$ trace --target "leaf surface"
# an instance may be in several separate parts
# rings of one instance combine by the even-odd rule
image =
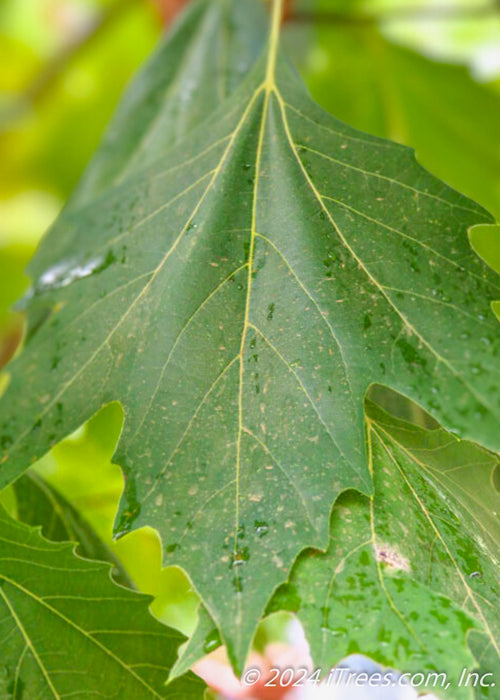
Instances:
[[[264,43],[267,25],[264,10],[255,4],[252,12],[248,12],[244,4],[235,0],[196,0],[190,3],[156,53],[134,80],[119,106],[100,147],[88,167],[71,200],[71,206],[78,206],[101,194],[106,188],[155,160],[158,156],[199,124],[234,91],[257,58]]]
[[[28,304],[29,328],[25,351],[10,367],[10,384],[1,406],[2,484],[15,479],[25,467],[111,400],[121,401],[126,420],[115,457],[127,476],[117,534],[148,524],[160,531],[167,562],[185,568],[221,633],[236,668],[242,668],[256,625],[274,589],[285,580],[296,555],[306,546],[327,548],[330,507],[338,495],[349,488],[371,491],[365,452],[363,397],[371,382],[385,383],[422,404],[448,427],[500,450],[499,325],[490,308],[490,300],[500,295],[499,280],[471,251],[466,233],[468,227],[492,218],[480,207],[437,180],[418,165],[410,149],[358,132],[317,108],[278,50],[277,10],[269,44],[245,82],[211,118],[173,148],[82,209],[66,212],[43,242],[31,266],[34,285]]]
[[[169,676],[170,681],[182,676],[197,662],[203,657],[218,648],[221,644],[220,634],[215,624],[204,606],[200,605],[198,613],[198,619],[196,627],[185,646],[182,650]]]
[[[110,565],[90,561],[75,555],[71,543],[52,543],[42,537],[37,530],[13,520],[2,510],[0,516],[2,536],[0,542],[0,649],[2,660],[2,678],[11,698],[24,697],[46,699],[67,697],[86,698],[91,694],[135,700],[139,698],[203,698],[204,684],[191,673],[166,687],[164,683],[183,637],[177,632],[156,621],[148,611],[148,597],[130,591],[113,583],[109,578]]]
[[[472,670],[476,665],[465,645],[466,630],[474,629],[470,647],[485,674],[498,670],[500,654],[500,616],[498,608],[498,573],[500,549],[500,494],[492,488],[492,474],[498,463],[498,458],[470,443],[460,441],[442,429],[426,431],[392,417],[373,404],[368,403],[368,435],[375,487],[372,499],[367,499],[353,492],[342,496],[333,510],[330,547],[326,554],[310,552],[302,556],[293,571],[287,593],[298,602],[298,614],[305,627],[314,661],[323,668],[328,668],[350,653],[364,653],[383,664],[407,672],[446,671],[453,687],[453,697],[470,697],[471,689],[459,688],[457,683],[464,667]],[[498,698],[498,688],[494,685],[487,696]]]
[[[107,562],[113,565],[113,579],[118,583],[131,588],[135,587],[119,561],[114,554],[100,538],[83,516],[53,487],[40,476],[33,471],[29,471],[13,484],[17,505],[17,517],[21,522],[34,526],[41,526],[41,531],[44,537],[54,542],[66,542],[71,541],[79,544],[78,551],[84,558]]]

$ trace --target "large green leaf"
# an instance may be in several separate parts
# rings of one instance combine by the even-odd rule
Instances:
[[[362,397],[371,382],[385,383],[420,402],[447,427],[500,450],[499,328],[489,303],[500,291],[498,279],[471,251],[465,231],[471,224],[491,222],[488,213],[420,168],[409,149],[361,133],[332,118],[314,104],[278,50],[278,2],[270,43],[244,84],[207,121],[177,145],[83,209],[66,212],[44,240],[29,270],[35,282],[28,304],[29,331],[24,353],[12,364],[0,425],[3,453],[0,481],[5,484],[109,401],[119,400],[125,410],[125,423],[115,458],[125,471],[126,482],[117,533],[150,524],[161,533],[167,562],[184,566],[218,626],[236,668],[242,667],[256,624],[274,588],[285,580],[296,555],[306,546],[327,548],[330,505],[346,488],[371,489],[365,453]],[[259,8],[248,1],[247,13]]]
[[[85,698],[92,694],[133,700],[151,698],[203,698],[204,684],[191,673],[167,686],[163,684],[175,658],[182,635],[156,621],[147,610],[148,598],[113,583],[109,576],[109,565],[86,560],[74,554],[72,543],[52,543],[40,536],[37,530],[13,520],[0,510],[1,539],[0,546],[0,646],[3,682],[11,698],[37,698],[41,700],[66,697]]]
[[[500,494],[492,488],[492,473],[499,459],[471,443],[463,442],[441,429],[426,431],[392,417],[373,404],[368,404],[368,435],[374,479],[374,495],[370,500],[352,492],[343,496],[334,508],[330,532],[331,543],[327,553],[310,552],[302,556],[294,569],[287,592],[297,603],[299,618],[303,621],[315,663],[327,669],[352,652],[365,653],[383,664],[409,672],[429,670],[446,671],[453,688],[453,697],[469,697],[470,689],[456,687],[463,669],[476,666],[465,646],[465,631],[473,626],[477,629],[471,646],[479,661],[484,661],[482,674],[499,669],[500,649],[500,612],[498,606],[498,569],[500,557]],[[500,687],[494,686],[486,697],[499,697]]]

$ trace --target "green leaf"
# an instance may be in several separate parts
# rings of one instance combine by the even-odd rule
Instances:
[[[71,201],[73,206],[82,204],[101,194],[104,189],[151,163],[162,153],[200,123],[233,92],[250,69],[261,51],[266,31],[265,13],[256,4],[250,13],[243,3],[233,0],[196,0],[190,2],[166,40],[131,85],[117,111],[99,149],[86,171]]]
[[[1,537],[0,544],[0,647],[3,682],[13,698],[24,697],[46,699],[68,696],[83,698],[91,694],[113,696],[131,700],[168,697],[203,698],[204,684],[191,673],[166,687],[164,683],[183,637],[177,632],[157,622],[147,610],[148,598],[113,583],[109,577],[110,565],[89,561],[74,554],[72,543],[52,543],[42,537],[37,530],[13,520],[0,510]]]
[[[498,120],[500,109],[500,96],[487,86],[478,84],[464,67],[439,63],[393,44],[383,38],[375,25],[325,24],[318,27],[318,36],[304,67],[305,80],[313,95],[324,108],[357,128],[410,145],[416,150],[420,162],[445,181],[489,208],[495,216],[500,217],[500,144]]]
[[[79,544],[78,551],[84,558],[108,562],[113,565],[113,579],[122,585],[134,588],[133,584],[117,558],[99,537],[83,517],[56,489],[46,482],[36,473],[30,471],[17,480],[13,486],[17,502],[17,518],[26,524],[40,526],[43,536],[54,542],[71,541]]]
[[[303,624],[309,641],[314,664],[321,669],[333,669],[344,657],[357,653],[366,655],[386,667],[395,668],[405,673],[430,672],[445,673],[457,682],[464,667],[472,670],[475,666],[474,659],[466,644],[466,635],[476,624],[471,617],[450,603],[449,599],[436,594],[409,576],[400,575],[407,563],[398,548],[377,545],[376,550],[370,540],[370,512],[368,502],[351,493],[339,499],[332,519],[331,546],[327,554],[312,554],[301,559],[291,579],[301,601],[299,617]],[[471,689],[462,688],[454,691],[457,698],[472,698]]]
[[[85,424],[85,428],[71,435],[60,443],[28,472],[35,471],[72,505],[118,559],[138,590],[154,597],[150,611],[165,624],[189,636],[195,624],[199,599],[183,571],[176,567],[162,568],[162,545],[157,533],[150,528],[143,528],[120,540],[113,542],[113,525],[123,488],[123,474],[118,466],[111,463],[123,422],[123,412],[118,403],[109,405]],[[86,553],[87,558],[100,558]]]
[[[204,606],[200,605],[197,624],[184,649],[180,652],[179,657],[171,671],[168,681],[172,681],[182,676],[198,661],[205,655],[210,653],[219,647],[221,643],[220,633],[212,619]]]
[[[498,653],[489,642],[485,635],[475,631],[472,631],[468,638],[469,646],[479,663],[479,669],[476,671],[484,681],[483,686],[479,685],[475,688],[474,698],[477,700],[498,700],[500,697],[500,691],[498,687]]]
[[[481,672],[490,672],[498,668],[500,653],[500,612],[498,608],[498,572],[500,548],[500,494],[492,489],[491,478],[499,459],[475,445],[458,440],[442,429],[427,431],[390,416],[372,403],[367,403],[368,435],[375,488],[373,498],[367,499],[353,492],[343,495],[334,508],[330,534],[330,547],[327,553],[310,552],[302,556],[293,571],[288,589],[300,601],[298,614],[305,627],[314,661],[323,668],[328,668],[350,653],[364,653],[381,663],[407,672],[446,671],[453,687],[453,697],[469,697],[470,689],[456,687],[463,668],[473,669],[475,665],[465,643],[467,629],[475,627],[473,650],[478,661],[489,660]],[[498,690],[491,689],[490,697],[498,697]]]
[[[496,272],[500,273],[500,225],[478,225],[471,228],[469,232],[469,237],[473,248]]]
[[[370,383],[384,383],[417,401],[449,428],[500,450],[499,328],[489,303],[500,291],[498,279],[470,249],[466,232],[472,224],[492,221],[485,211],[420,168],[409,149],[361,133],[335,120],[314,104],[278,50],[278,4],[268,47],[243,85],[205,123],[155,161],[79,211],[67,211],[44,240],[30,268],[35,284],[27,305],[30,330],[23,354],[11,366],[0,431],[4,453],[0,481],[11,482],[32,462],[111,400],[121,401],[126,420],[115,457],[127,477],[116,533],[150,524],[160,532],[167,562],[184,567],[218,627],[236,669],[243,666],[257,622],[275,588],[287,578],[291,564],[304,546],[327,547],[330,506],[341,492],[352,487],[368,493],[372,488],[365,455],[363,397]],[[245,7],[250,14],[258,7],[249,2]]]

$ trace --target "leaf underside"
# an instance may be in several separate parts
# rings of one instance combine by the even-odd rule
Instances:
[[[488,213],[423,170],[409,149],[353,130],[317,108],[277,49],[276,32],[248,77],[209,119],[164,153],[151,149],[143,167],[130,168],[120,183],[80,209],[70,206],[43,241],[30,267],[34,289],[27,303],[29,329],[24,351],[10,366],[10,383],[2,402],[0,483],[9,484],[30,464],[110,401],[121,401],[126,420],[115,457],[127,477],[116,534],[149,524],[161,534],[167,562],[186,569],[220,631],[236,669],[243,666],[255,627],[274,589],[284,581],[299,551],[308,546],[327,549],[330,506],[345,489],[372,490],[365,449],[363,396],[371,383],[384,383],[421,404],[449,429],[500,450],[499,328],[489,302],[500,295],[500,281],[469,249],[467,227],[492,221]],[[244,12],[261,11],[249,1]]]

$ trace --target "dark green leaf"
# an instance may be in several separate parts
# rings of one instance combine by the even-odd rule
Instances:
[[[42,244],[30,268],[35,284],[27,306],[31,326],[48,308],[51,314],[26,344],[24,352],[11,366],[10,384],[2,402],[3,484],[15,479],[28,465],[112,399],[123,403],[125,423],[115,458],[127,475],[117,533],[150,524],[161,533],[167,562],[184,566],[218,627],[236,668],[242,667],[257,623],[273,590],[285,580],[296,555],[306,546],[327,548],[330,505],[346,488],[371,489],[365,454],[363,397],[370,383],[385,383],[418,401],[450,429],[500,449],[500,379],[498,369],[500,327],[490,308],[490,300],[500,293],[499,281],[471,251],[466,232],[471,224],[492,221],[485,211],[420,168],[410,149],[360,133],[329,116],[312,102],[294,73],[277,51],[277,22],[270,43],[247,80],[208,121],[170,150],[83,209],[65,213]],[[258,8],[248,1],[246,13]]]
[[[166,677],[176,657],[177,649],[183,639],[182,635],[156,621],[147,610],[148,598],[113,583],[109,577],[110,565],[90,561],[74,555],[72,543],[52,543],[44,539],[37,530],[13,520],[2,510],[0,514],[1,536],[0,545],[0,646],[2,682],[12,698],[37,698],[41,700],[64,697],[85,698],[92,694],[133,700],[155,698],[203,698],[204,684],[190,673],[165,687]]]
[[[17,518],[28,525],[42,526],[41,533],[49,540],[58,542],[71,541],[79,544],[78,551],[84,558],[108,562],[113,565],[113,578],[116,582],[134,589],[133,584],[118,560],[108,547],[102,541],[86,521],[70,503],[50,485],[31,470],[14,483],[14,489],[17,501]]]

